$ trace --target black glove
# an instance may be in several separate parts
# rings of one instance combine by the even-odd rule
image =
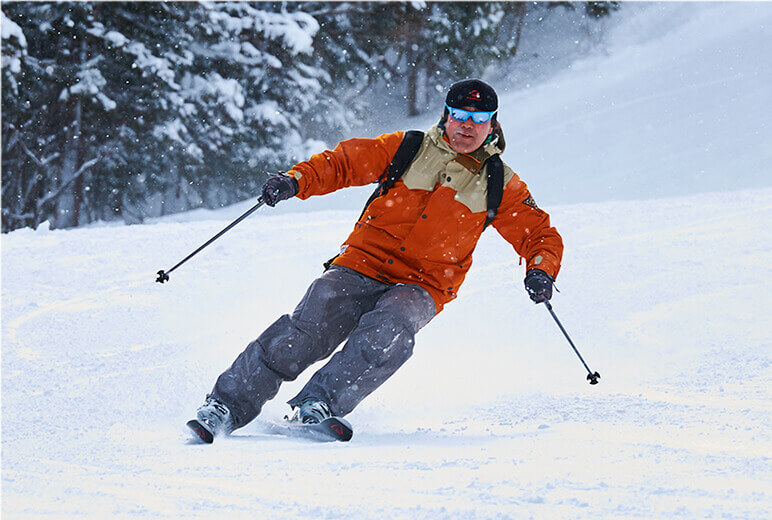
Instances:
[[[551,299],[554,278],[540,269],[532,268],[527,271],[524,283],[527,292],[534,303],[541,303]]]
[[[279,202],[290,198],[294,196],[298,193],[299,187],[297,180],[295,178],[285,174],[278,174],[270,177],[265,183],[262,188],[262,199],[269,206],[273,207]]]

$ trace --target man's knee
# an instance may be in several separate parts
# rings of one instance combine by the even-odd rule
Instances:
[[[414,341],[414,336],[411,325],[405,320],[392,315],[386,315],[375,321],[369,323],[364,323],[355,339],[362,355],[369,364],[380,367],[390,363],[400,364],[407,360],[413,353]]]
[[[303,370],[316,361],[319,355],[319,351],[324,349],[319,344],[321,340],[318,335],[299,328],[288,315],[283,315],[259,336],[255,342],[257,343],[260,361],[268,368],[287,380],[294,380]]]

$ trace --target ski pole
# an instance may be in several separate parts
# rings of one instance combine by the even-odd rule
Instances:
[[[155,282],[162,283],[169,280],[169,274],[190,259],[236,225],[246,218],[266,203],[260,196],[256,205],[255,205],[239,217],[210,239],[170,269],[167,271],[161,270],[157,272],[158,276]]]
[[[569,343],[581,361],[588,373],[587,379],[591,385],[598,384],[598,379],[602,376],[597,372],[592,372],[584,360],[571,339],[555,313],[549,301],[545,299],[545,303],[547,308],[557,324],[567,339]]]

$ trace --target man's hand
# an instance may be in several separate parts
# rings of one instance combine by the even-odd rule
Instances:
[[[539,269],[533,268],[527,271],[524,283],[527,292],[534,303],[541,303],[551,299],[554,279],[550,275]]]
[[[290,198],[296,195],[299,189],[298,183],[296,179],[286,174],[278,174],[270,177],[265,183],[262,188],[262,198],[268,206],[274,207],[279,202]]]

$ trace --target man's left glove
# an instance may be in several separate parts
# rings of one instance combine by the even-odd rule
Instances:
[[[527,271],[524,283],[527,292],[534,303],[541,303],[551,299],[554,280],[553,277],[540,269],[532,268]]]
[[[298,183],[295,178],[285,174],[278,174],[270,177],[265,183],[262,188],[262,199],[269,206],[273,207],[279,202],[290,198],[296,195],[300,189]]]

